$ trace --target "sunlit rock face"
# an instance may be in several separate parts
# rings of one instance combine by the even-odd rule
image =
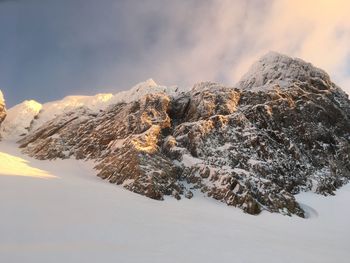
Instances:
[[[150,92],[133,101],[116,103],[99,112],[94,112],[84,107],[61,115],[46,123],[20,140],[20,144],[26,153],[40,159],[68,158],[93,159],[97,162],[96,168],[100,177],[112,183],[119,184],[132,191],[154,199],[163,199],[165,195],[171,195],[178,199],[185,197],[190,198],[197,192],[242,209],[249,214],[259,214],[262,210],[304,216],[304,212],[294,198],[294,194],[309,190],[326,195],[333,194],[335,190],[347,182],[350,176],[350,103],[346,94],[331,81],[326,73],[299,59],[294,59],[275,53],[270,53],[256,63],[235,87],[227,87],[216,83],[206,82],[197,84],[188,92],[169,93],[160,91]]]
[[[0,127],[6,116],[5,102],[2,91],[0,89]],[[0,135],[0,140],[1,138],[1,133]]]

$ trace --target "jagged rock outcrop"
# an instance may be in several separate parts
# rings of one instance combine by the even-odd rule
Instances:
[[[5,102],[2,91],[0,89],[0,127],[6,116]],[[0,135],[0,140],[1,138],[1,133]]]
[[[190,91],[171,94],[164,92],[149,93],[137,100],[115,104],[99,112],[94,112],[85,107],[59,116],[43,125],[20,140],[20,145],[26,153],[40,159],[68,158],[93,159],[97,161],[98,176],[112,183],[120,184],[130,190],[155,199],[163,199],[164,195],[171,195],[179,199],[183,196],[191,198],[194,192],[199,192],[233,206],[239,207],[249,214],[258,214],[262,210],[304,216],[304,212],[294,198],[294,194],[310,190],[324,195],[333,194],[336,189],[348,182],[350,175],[350,103],[346,94],[332,82],[326,73],[299,59],[294,59],[275,53],[269,53],[255,64],[235,88],[209,82],[199,83]]]
[[[165,130],[170,128],[171,121],[167,113],[170,101],[169,97],[162,94],[151,94],[145,96],[140,100],[129,103],[122,103],[112,106],[105,111],[96,114],[84,108],[75,111],[55,119],[45,124],[35,132],[27,136],[20,141],[22,147],[26,147],[27,153],[40,159],[67,158],[72,155],[79,159],[90,158],[101,161],[96,167],[100,171],[97,175],[113,183],[122,184],[128,189],[155,199],[162,199],[164,194],[171,194],[176,189],[181,192],[180,187],[176,185],[178,178],[178,167],[159,151],[159,140]]]

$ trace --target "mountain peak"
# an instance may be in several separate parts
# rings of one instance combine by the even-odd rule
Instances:
[[[159,85],[151,78],[139,83],[135,85],[130,89],[129,88],[128,92],[133,92],[133,93],[137,92],[141,92],[145,90],[152,90],[157,87],[159,87]]]
[[[39,112],[41,110],[42,106],[43,105],[38,102],[34,100],[25,100],[25,101],[18,105],[18,106],[22,105],[22,108],[24,108],[32,110],[36,112]]]
[[[238,87],[242,89],[253,89],[257,90],[262,89],[268,89],[276,85],[277,85],[283,88],[287,88],[296,82],[305,82],[310,84],[312,81],[316,80],[324,86],[331,83],[329,76],[325,71],[314,66],[310,63],[298,58],[293,58],[274,51],[270,51],[253,64],[245,75],[241,79],[238,84]]]

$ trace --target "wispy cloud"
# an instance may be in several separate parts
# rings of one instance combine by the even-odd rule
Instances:
[[[135,49],[140,50],[140,63],[136,69],[141,74],[145,71],[156,78],[166,83],[178,83],[190,85],[194,82],[204,80],[215,80],[231,84],[235,83],[255,60],[266,52],[273,50],[292,56],[300,57],[328,71],[337,83],[350,93],[350,20],[347,13],[350,8],[350,2],[345,0],[318,0],[304,1],[300,0],[246,1],[219,0],[221,1],[193,1],[188,3],[172,1],[169,8],[159,8],[162,4],[143,6],[138,16],[143,21],[149,18],[148,22],[153,25],[156,32],[152,32],[152,27],[148,28],[140,27],[136,20],[130,24],[128,30],[135,33],[135,41],[139,46]],[[149,36],[152,43],[145,51],[143,47]],[[132,4],[127,8],[134,9],[138,8]]]
[[[347,84],[350,79],[349,63],[350,55],[350,21],[347,10],[350,10],[350,2],[342,0],[326,1],[328,0],[314,1],[304,1],[298,0],[294,1],[282,0],[274,2],[268,12],[264,16],[262,24],[250,29],[256,34],[251,38],[242,40],[250,47],[249,42],[254,41],[255,45],[249,52],[245,52],[236,70],[238,75],[246,69],[246,63],[249,63],[262,53],[268,50],[276,50],[294,56],[300,57],[324,69],[330,73],[333,78],[350,93],[350,88]]]

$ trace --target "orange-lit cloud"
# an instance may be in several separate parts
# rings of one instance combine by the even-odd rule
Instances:
[[[159,70],[163,71],[161,77],[172,80],[176,84],[176,78],[195,81],[210,80],[222,81],[228,84],[236,83],[247,70],[252,63],[265,53],[272,50],[294,57],[299,57],[327,71],[333,80],[350,94],[350,17],[348,13],[350,9],[350,1],[342,0],[307,0],[243,1],[221,0],[219,1],[210,1],[193,11],[193,18],[187,25],[192,46],[177,52],[173,57],[171,63],[163,65]],[[167,36],[162,40],[158,42],[159,51],[165,49],[163,45]],[[170,30],[168,34],[173,34],[175,30]],[[184,25],[178,24],[179,29]],[[174,72],[179,72],[177,77]]]
[[[258,46],[251,54],[247,54],[247,61],[251,60],[268,50],[275,50],[293,56],[300,57],[328,71],[341,84],[346,84],[350,76],[349,62],[350,58],[350,18],[348,12],[350,9],[350,2],[345,0],[330,0],[306,1],[296,0],[292,1],[284,0],[280,0],[274,2],[269,13],[266,15],[265,20],[258,33],[257,38]],[[241,68],[236,69],[240,73],[246,69],[243,63]],[[346,85],[344,87],[349,93],[350,87]]]

